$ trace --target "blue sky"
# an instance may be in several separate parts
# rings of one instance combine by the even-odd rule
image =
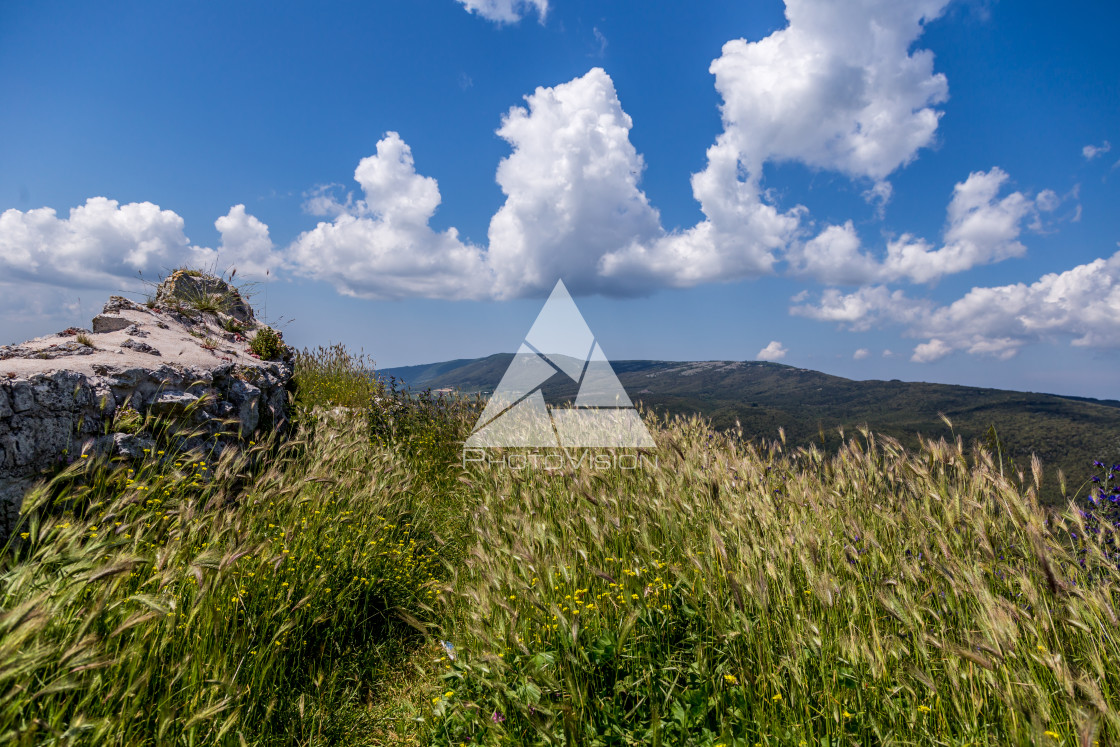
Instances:
[[[396,0],[359,3],[4,3],[0,17],[0,342],[13,342],[89,321],[109,292],[143,290],[142,281],[183,263],[238,269],[239,276],[261,279],[255,302],[297,347],[341,341],[389,366],[515,351],[556,279],[564,279],[609,358],[773,360],[859,379],[898,378],[1116,398],[1120,355],[1120,60],[1113,38],[1120,10],[1107,3],[849,0],[699,3],[550,0]]]

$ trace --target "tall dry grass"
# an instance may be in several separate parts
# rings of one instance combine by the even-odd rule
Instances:
[[[478,541],[446,587],[447,631],[460,655],[446,666],[442,691],[432,704],[429,737],[433,743],[741,745],[770,744],[1120,744],[1120,574],[1108,543],[1109,532],[1087,536],[1078,510],[1052,516],[1037,502],[1041,465],[1021,482],[1003,476],[988,454],[956,443],[924,442],[920,451],[907,454],[896,442],[861,432],[832,459],[811,448],[787,452],[780,441],[754,446],[737,433],[715,434],[699,421],[675,420],[656,429],[659,465],[638,470],[476,468],[469,478],[481,501],[472,521]]]

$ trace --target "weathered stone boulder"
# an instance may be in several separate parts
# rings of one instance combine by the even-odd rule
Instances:
[[[36,480],[86,453],[112,454],[124,458],[140,458],[153,445],[143,433],[113,431],[116,413],[135,411],[129,418],[138,425],[145,413],[173,419],[210,436],[205,443],[221,445],[265,429],[281,428],[287,421],[292,372],[291,350],[286,350],[282,360],[263,361],[251,354],[244,336],[228,329],[263,329],[240,294],[226,282],[209,276],[176,272],[159,287],[153,309],[113,296],[94,320],[91,345],[76,340],[79,328],[0,349],[0,542],[4,542],[26,491]],[[193,293],[211,294],[196,304],[207,310],[218,302],[225,311],[200,311],[192,316],[177,309],[189,307]],[[160,308],[175,298],[186,307]]]
[[[92,323],[92,332],[100,334],[112,332],[124,329],[130,326],[131,322],[123,317],[106,314],[102,314],[93,318]]]
[[[255,320],[253,311],[250,305],[237,289],[221,278],[187,270],[178,270],[170,275],[159,285],[154,301],[157,306],[186,311],[213,310],[218,313],[225,314],[241,324],[252,324]]]

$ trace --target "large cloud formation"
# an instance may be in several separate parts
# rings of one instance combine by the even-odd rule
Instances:
[[[317,212],[335,215],[334,221],[319,223],[316,228],[301,235],[288,250],[288,259],[299,273],[331,283],[342,294],[378,299],[394,299],[409,296],[421,296],[460,299],[485,297],[487,278],[481,250],[460,241],[456,228],[437,233],[427,225],[442,199],[435,179],[417,174],[411,150],[396,132],[389,132],[377,145],[377,153],[361,160],[354,174],[366,198],[342,204],[318,194],[311,206]]]
[[[611,292],[613,284],[597,274],[597,264],[604,255],[635,242],[653,241],[662,234],[659,215],[638,185],[645,163],[628,138],[633,121],[623,110],[610,76],[599,67],[581,77],[553,88],[540,87],[526,99],[527,107],[511,107],[497,133],[509,143],[513,152],[499,164],[496,179],[507,199],[490,221],[488,260],[495,277],[494,294],[502,298],[550,288],[562,276],[572,293]]]
[[[905,234],[888,242],[886,256],[879,261],[864,249],[851,221],[826,227],[817,236],[802,244],[792,246],[787,254],[792,273],[832,285],[857,285],[904,280],[915,283],[931,283],[946,275],[964,272],[977,266],[1023,256],[1027,249],[1018,239],[1029,218],[1029,226],[1040,226],[1040,214],[1055,210],[1060,201],[1055,193],[1047,189],[1033,197],[1018,191],[1000,196],[1009,179],[1009,175],[997,166],[986,172],[974,172],[955,186],[947,211],[947,221],[942,246],[936,247],[926,240]]]
[[[183,217],[149,202],[123,204],[105,197],[94,197],[60,217],[52,207],[26,210],[9,209],[0,214],[0,314],[10,324],[28,324],[90,316],[91,309],[81,308],[82,291],[90,291],[86,298],[100,298],[104,292],[143,291],[145,281],[178,266],[207,267],[222,271],[237,269],[240,276],[266,280],[284,261],[275,249],[266,225],[237,204],[214,223],[222,238],[218,249],[193,245],[185,234]]]
[[[175,213],[148,202],[120,205],[117,201],[93,196],[83,205],[70,209],[68,217],[59,217],[53,208],[41,208],[24,211],[9,209],[0,215],[0,264],[6,280],[39,281],[70,287],[104,287],[135,278],[139,272],[190,260],[192,248],[183,231],[185,221]]]
[[[237,205],[214,223],[223,240],[218,250],[192,245],[184,232],[184,219],[176,213],[149,202],[123,204],[104,197],[93,197],[61,218],[53,208],[41,208],[24,211],[9,209],[0,214],[0,266],[5,281],[31,281],[72,288],[136,287],[143,272],[151,275],[180,265],[215,266],[223,262],[247,275],[261,275],[280,264],[264,222],[247,213],[244,205]]]
[[[441,201],[437,181],[417,173],[410,147],[393,131],[377,143],[377,153],[363,160],[354,174],[365,199],[341,203],[317,192],[308,203],[308,209],[334,218],[301,235],[291,246],[290,259],[297,271],[332,283],[341,293],[371,298],[418,296],[445,298],[507,298],[547,291],[561,275],[574,293],[612,292],[614,285],[597,274],[597,263],[603,255],[636,241],[653,240],[662,235],[659,216],[637,184],[645,164],[628,138],[632,122],[622,108],[610,77],[598,67],[581,77],[554,87],[541,87],[526,98],[526,107],[511,107],[497,133],[511,144],[512,153],[499,164],[496,179],[507,199],[490,221],[487,249],[462,242],[455,227],[438,233],[428,225]]]
[[[414,294],[449,298],[506,297],[544,293],[561,274],[574,292],[620,295],[772,274],[786,248],[796,245],[805,208],[794,205],[783,211],[769,201],[759,182],[765,162],[787,159],[869,180],[876,199],[885,200],[891,190],[885,178],[933,142],[940,114],[934,107],[948,97],[945,76],[934,73],[932,53],[911,50],[925,22],[940,15],[948,0],[833,2],[829,0],[787,0],[788,26],[757,42],[731,40],[710,67],[721,97],[724,131],[707,151],[707,166],[690,180],[705,220],[685,230],[667,231],[639,185],[644,162],[628,138],[632,122],[623,110],[610,76],[599,67],[565,84],[539,88],[505,116],[498,131],[513,151],[499,166],[497,180],[507,200],[491,220],[487,248],[463,245],[454,229],[438,234],[427,227],[441,196],[434,180],[416,174],[408,146],[392,132],[358,170],[380,168],[393,175],[394,189],[380,190],[356,173],[366,197],[357,204],[325,203],[318,194],[307,207],[336,217],[298,239],[291,252],[298,271],[332,282],[343,293],[379,298]],[[529,3],[463,0],[468,9],[499,21],[514,21]],[[821,235],[802,255],[805,269],[820,250],[833,251],[847,240],[841,227]],[[901,246],[900,274],[923,272],[916,248]],[[456,270],[421,283],[416,274],[439,266]],[[534,4],[543,16],[548,3]]]
[[[939,306],[928,301],[908,298],[902,290],[891,291],[884,286],[868,286],[846,295],[833,288],[825,291],[817,303],[808,302],[805,292],[794,298],[791,314],[838,323],[856,331],[878,326],[902,324],[908,336],[928,339],[916,347],[911,360],[927,363],[957,351],[1008,359],[1029,343],[1069,341],[1074,346],[1120,348],[1120,251],[1107,259],[1098,259],[1062,272],[1046,274],[1031,284],[1020,283],[994,287],[975,287],[951,304]]]
[[[875,181],[869,193],[882,202],[891,194],[885,176],[914,159],[919,149],[931,144],[941,114],[931,107],[947,99],[946,77],[932,72],[932,53],[907,51],[921,33],[922,23],[938,16],[948,0],[902,3],[885,0],[842,4],[825,0],[787,0],[788,26],[755,43],[740,39],[728,42],[710,68],[724,102],[721,108],[724,130],[707,152],[707,168],[692,176],[692,189],[706,219],[695,227],[649,242],[637,241],[602,258],[601,274],[641,287],[683,286],[762,275],[771,272],[783,248],[794,246],[804,207],[794,206],[784,213],[765,201],[760,184],[763,165],[769,161],[791,160]],[[834,231],[824,233],[810,249],[840,250],[853,257],[859,253],[832,242],[850,243],[855,231],[848,225],[846,237]],[[872,260],[858,260],[873,270]]]
[[[717,145],[734,151],[750,176],[757,180],[767,160],[794,160],[817,167],[880,181],[932,143],[941,113],[932,107],[948,99],[946,76],[933,72],[933,54],[927,50],[909,51],[925,23],[939,16],[949,0],[863,0],[859,2],[836,2],[832,0],[786,0],[787,27],[755,43],[740,39],[727,42],[711,69],[724,102],[722,109],[725,131]]]

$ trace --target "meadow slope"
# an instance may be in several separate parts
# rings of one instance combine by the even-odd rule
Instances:
[[[31,497],[21,532],[0,556],[0,735],[5,744],[598,745],[977,745],[1120,744],[1120,580],[1113,471],[1098,467],[1095,506],[1082,494],[1058,510],[1037,500],[1045,467],[1035,459],[1021,475],[988,452],[956,440],[922,441],[915,450],[869,431],[850,432],[836,454],[711,427],[700,419],[646,416],[659,448],[640,470],[583,465],[555,470],[461,466],[459,446],[477,411],[471,402],[399,397],[371,386],[362,364],[338,349],[300,356],[296,432],[227,450],[220,458],[177,452],[170,428],[140,464],[80,460]]]

